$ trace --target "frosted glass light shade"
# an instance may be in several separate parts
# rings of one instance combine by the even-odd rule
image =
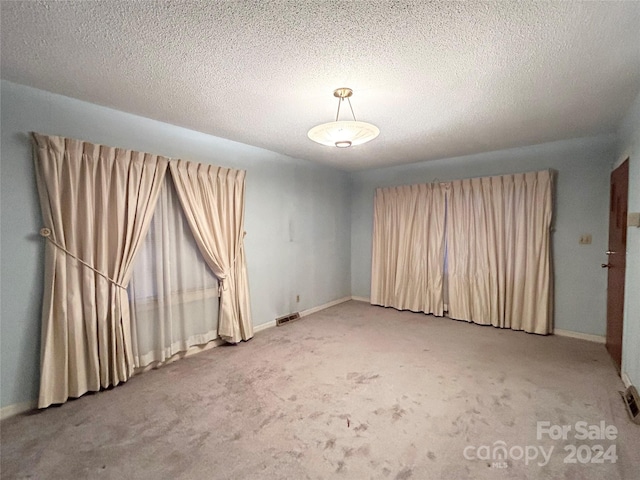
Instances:
[[[365,122],[357,121],[335,121],[316,126],[309,130],[308,137],[312,140],[323,145],[340,147],[341,148],[363,144],[376,138],[380,132],[376,126]]]

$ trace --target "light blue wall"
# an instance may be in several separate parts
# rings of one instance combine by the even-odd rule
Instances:
[[[404,166],[348,174],[261,149],[3,81],[1,90],[0,223],[0,407],[36,399],[39,363],[40,306],[42,291],[42,241],[37,233],[41,225],[28,132],[36,131],[197,161],[247,169],[246,241],[254,322],[257,326],[288,312],[306,309],[349,295],[369,297],[373,190],[378,186],[446,180],[550,168],[557,170],[556,230],[553,235],[556,279],[556,328],[600,335],[605,333],[606,276],[600,267],[607,244],[608,184],[612,161],[626,153],[631,156],[630,211],[640,211],[640,97],[635,103],[620,131],[622,149],[611,136],[580,139]],[[631,294],[640,288],[640,229],[630,229],[629,235],[623,368],[637,386],[640,382],[640,303],[640,297]],[[578,237],[585,232],[593,235],[592,245],[578,245]],[[302,302],[294,302],[298,293]]]
[[[640,389],[640,228],[629,227],[627,231],[627,248],[625,290],[625,299],[623,335],[622,370],[636,387]],[[622,123],[619,133],[620,147],[618,159],[623,160],[629,157],[629,195],[628,212],[640,212],[640,94],[639,94]]]
[[[610,166],[615,156],[615,135],[563,141],[527,147],[426,162],[403,166],[352,173],[352,292],[354,296],[369,297],[371,276],[371,247],[374,188],[384,186],[433,182],[436,178],[443,181],[456,179],[549,169],[557,170],[555,210],[555,231],[552,235],[555,266],[555,328],[604,336],[606,329],[606,273],[600,268],[608,242],[608,195]],[[592,234],[592,245],[578,245],[580,234]]]
[[[350,295],[350,197],[348,174],[272,152],[53,94],[2,81],[1,90],[0,239],[1,284],[0,333],[0,407],[37,398],[42,280],[43,244],[37,233],[41,226],[40,210],[35,185],[32,154],[28,132],[33,131],[76,138],[93,142],[247,170],[246,215],[246,247],[254,324],[259,325],[273,320],[280,315],[313,307]],[[300,304],[294,300],[299,293]]]

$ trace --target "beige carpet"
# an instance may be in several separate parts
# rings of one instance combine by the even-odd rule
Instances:
[[[74,479],[471,479],[640,479],[640,428],[629,421],[618,393],[623,387],[602,345],[561,337],[543,337],[349,302],[286,325],[261,332],[247,344],[214,349],[133,378],[123,386],[37,413],[8,419],[1,424],[1,478]],[[576,440],[575,424],[598,425],[602,421],[619,429],[615,440]],[[538,420],[571,427],[566,440],[536,439]],[[597,455],[598,445],[616,447],[616,462],[590,463]],[[564,463],[573,445],[586,463]],[[508,458],[486,458],[498,446],[506,446]],[[546,463],[539,449],[553,449]],[[535,449],[537,459],[518,458],[523,451],[532,457]]]

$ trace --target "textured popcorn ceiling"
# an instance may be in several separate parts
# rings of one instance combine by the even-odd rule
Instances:
[[[353,170],[413,162],[590,135],[614,132],[640,87],[640,2],[583,3],[559,2],[342,1],[189,1],[109,1],[95,2],[26,1],[1,3],[1,78],[31,86],[347,170]],[[379,138],[367,144],[345,150],[313,144],[306,136],[311,127],[334,119],[337,102],[331,94],[336,87],[353,87],[352,103],[358,120],[372,122],[382,130]]]

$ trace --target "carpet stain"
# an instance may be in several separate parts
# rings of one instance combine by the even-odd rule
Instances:
[[[368,425],[361,423],[359,426],[354,428],[355,431],[366,431],[368,429]]]
[[[190,439],[188,443],[191,448],[195,447],[197,448],[202,446],[206,441],[210,435],[211,434],[209,431],[205,431],[201,433],[196,435],[192,438]]]
[[[260,427],[258,428],[262,429],[263,428],[277,418],[275,414],[271,414],[271,415],[261,422]]]
[[[397,404],[393,406],[392,413],[392,417],[393,421],[396,421],[402,418],[407,412]]]
[[[356,449],[351,447],[342,447],[343,454],[343,458],[346,459],[350,457],[357,456],[369,456],[370,452],[370,448],[369,445],[363,445]]]
[[[335,436],[334,438],[331,438],[325,442],[325,446],[324,449],[333,449],[335,446],[336,440]]]
[[[380,374],[370,374],[355,372],[350,372],[346,375],[348,380],[354,380],[356,384],[368,384],[370,381],[380,377]]]
[[[427,456],[430,460],[434,461],[436,460],[436,456],[433,451],[429,451],[427,454]]]
[[[398,480],[405,480],[409,479],[412,476],[413,472],[411,468],[405,467],[396,475],[395,479]]]
[[[370,446],[367,444],[365,444],[358,448],[356,453],[363,456],[369,456],[370,454]]]

